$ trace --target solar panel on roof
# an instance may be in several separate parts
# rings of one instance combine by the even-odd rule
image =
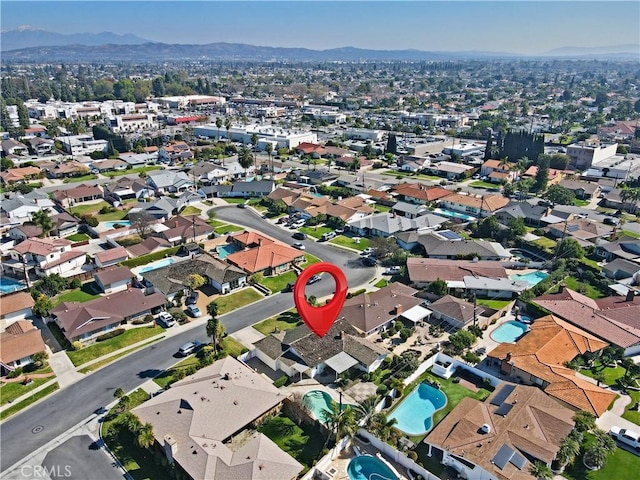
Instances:
[[[461,236],[452,231],[448,230],[444,230],[437,233],[449,240],[459,239],[462,238]]]
[[[514,454],[510,460],[510,462],[514,465],[520,470],[522,470],[525,465],[527,461],[525,457],[524,457],[518,453],[514,453]]]
[[[514,450],[504,443],[496,454],[491,460],[498,468],[503,469],[510,460],[514,454]]]
[[[512,393],[515,388],[515,385],[504,385],[493,398],[489,404],[498,406],[502,405],[508,396]]]
[[[513,407],[513,404],[505,402],[503,402],[496,411],[495,414],[505,416],[508,414]]]

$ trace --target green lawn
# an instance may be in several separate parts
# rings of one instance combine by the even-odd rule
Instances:
[[[23,384],[22,382],[10,382],[0,386],[0,405],[4,405],[7,403],[12,402],[17,398],[24,394],[29,392],[55,378],[55,375],[48,378],[34,378],[28,386]],[[27,372],[26,376],[29,376]]]
[[[590,202],[588,200],[584,200],[575,198],[573,201],[573,205],[575,206],[582,207],[589,205]]]
[[[193,206],[187,206],[185,209],[180,212],[180,215],[186,216],[187,215],[200,215],[202,211],[199,209]]]
[[[622,416],[623,418],[636,424],[640,426],[640,412],[636,410],[631,410],[636,403],[640,402],[640,391],[633,391],[629,390],[628,393],[631,397],[631,401],[629,405],[625,408],[625,412]]]
[[[305,260],[305,262],[301,265],[303,266],[307,266],[312,264],[321,262],[322,260],[310,254],[306,253],[304,254]]]
[[[276,293],[282,291],[286,287],[288,283],[296,281],[297,277],[296,273],[293,271],[289,271],[282,274],[272,277],[265,277],[260,283],[264,286],[270,289],[272,293]]]
[[[369,247],[369,239],[365,238],[358,237],[359,239],[358,243],[355,243],[354,238],[343,236],[345,235],[340,235],[331,240],[330,239],[330,243],[362,251]]]
[[[532,242],[535,245],[539,247],[548,252],[554,252],[556,245],[556,241],[549,239],[545,237],[540,237],[540,238]]]
[[[615,367],[604,367],[597,358],[593,366],[589,369],[584,369],[580,370],[580,373],[595,379],[595,374],[599,372],[604,373],[605,381],[606,385],[612,386],[616,384],[616,380],[621,377],[625,374],[625,369],[619,365]]]
[[[495,310],[499,310],[503,308],[510,303],[514,301],[512,300],[501,300],[481,299],[477,299],[478,306],[479,305],[485,306],[487,307]]]
[[[429,180],[435,181],[439,181],[443,180],[443,177],[433,175],[421,174],[416,174],[412,173],[393,170],[381,172],[382,176],[383,175],[398,177],[403,178],[411,178]]]
[[[94,299],[100,297],[100,295],[93,294],[88,291],[88,288],[83,286],[83,287],[65,292],[65,293],[60,294],[53,298],[53,302],[56,306],[63,302],[86,302]]]
[[[640,457],[618,447],[614,452],[607,457],[607,461],[605,467],[596,471],[591,471],[585,468],[582,462],[584,448],[581,452],[572,465],[567,467],[562,475],[569,480],[634,480],[638,478],[638,471],[640,468]],[[593,435],[587,434],[586,444],[593,442]]]
[[[213,228],[219,227],[225,225],[226,225],[229,223],[214,219],[210,219],[206,222]]]
[[[226,224],[224,225],[213,229],[216,234],[222,235],[226,233],[227,232],[232,232],[243,231],[244,227],[239,226],[231,224]]]
[[[501,186],[500,184],[495,184],[490,182],[480,181],[474,181],[469,184],[470,187],[479,188],[489,189],[494,190],[498,190],[502,187]]]
[[[102,208],[110,205],[105,201],[101,201],[93,204],[88,204],[80,205],[73,207],[69,209],[70,213],[76,216],[81,217],[85,214],[96,213]]]
[[[388,285],[388,281],[385,279],[381,279],[375,283],[374,284],[373,286],[378,288],[382,288]]]
[[[95,174],[89,174],[85,175],[67,178],[62,182],[65,183],[75,183],[88,181],[97,179],[99,177]]]
[[[30,397],[0,412],[0,421],[3,420],[25,408],[35,402],[42,398],[43,398],[59,389],[57,381],[55,384],[49,386],[38,392],[37,392]]]
[[[276,331],[292,330],[303,323],[299,315],[295,309],[291,309],[280,314],[269,318],[257,324],[253,325],[253,327],[264,335],[268,335]]]
[[[146,255],[123,261],[120,264],[131,268],[144,265],[163,258],[168,257],[175,255],[180,248],[181,247],[177,246],[162,250]]]
[[[218,305],[218,314],[222,315],[264,298],[261,294],[252,288],[246,288],[237,292],[220,296],[216,301]]]
[[[376,212],[381,213],[385,213],[390,211],[391,209],[391,207],[379,204],[376,204],[374,208],[375,208]]]
[[[151,326],[146,326],[128,329],[125,333],[107,340],[100,342],[94,344],[76,351],[66,352],[74,365],[78,366],[133,344],[154,336],[162,334],[164,330],[161,326],[157,325],[155,327]]]
[[[160,340],[160,338],[156,338],[135,348],[130,349],[111,356],[100,361],[93,363],[88,366],[78,370],[81,373],[89,373],[98,369],[113,362],[122,357],[132,352],[145,347],[150,344]]]
[[[154,378],[153,381],[163,388],[164,388],[168,385],[174,381],[174,373],[179,370],[186,369],[192,366],[196,367],[199,363],[198,357],[195,355],[191,355],[189,356],[170,368],[164,371]]]
[[[640,234],[630,231],[626,230],[622,230],[621,233],[621,235],[628,236],[634,238],[640,238]]]
[[[247,348],[234,338],[228,336],[223,338],[220,344],[222,348],[229,356],[236,357],[247,351]]]
[[[282,449],[288,453],[305,467],[303,473],[307,471],[323,454],[324,439],[317,427],[302,423],[302,427],[298,425],[282,413],[276,417],[272,417],[259,427],[258,431],[264,434],[268,437]]]
[[[116,210],[116,211],[104,214],[99,214],[95,216],[100,222],[113,221],[122,220],[126,218],[128,214],[128,209],[122,210]]]
[[[75,233],[64,238],[73,242],[78,242],[86,240],[88,240],[92,237],[84,233]]]
[[[335,229],[325,226],[304,226],[299,229],[299,231],[317,239],[321,238],[323,234],[334,230]]]
[[[114,177],[133,174],[163,169],[161,166],[153,165],[141,167],[124,170],[118,171],[107,172],[102,175],[113,178]]]
[[[247,200],[244,198],[224,198],[224,201],[228,203],[229,204],[236,204],[245,203]]]
[[[567,288],[583,293],[588,297],[594,299],[602,298],[608,295],[587,283],[581,282],[573,277],[566,276],[563,281]],[[580,292],[583,285],[586,291]]]

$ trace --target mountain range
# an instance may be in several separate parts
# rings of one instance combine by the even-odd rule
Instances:
[[[234,43],[180,44],[154,43],[131,34],[119,35],[110,32],[77,34],[60,34],[30,27],[1,32],[0,39],[3,59],[7,61],[28,62],[64,61],[69,62],[144,62],[151,63],[169,61],[282,61],[300,62],[311,61],[432,61],[491,58],[524,58],[524,55],[502,52],[467,51],[455,52],[434,52],[411,49],[401,50],[376,50],[346,47],[323,50],[300,48],[268,47]],[[554,50],[540,56],[550,57],[639,59],[640,45],[622,45],[596,48],[566,47]]]

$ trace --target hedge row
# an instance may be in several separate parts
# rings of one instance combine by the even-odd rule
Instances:
[[[98,342],[107,340],[114,337],[118,336],[124,333],[126,329],[120,328],[119,328],[101,335],[96,338]]]

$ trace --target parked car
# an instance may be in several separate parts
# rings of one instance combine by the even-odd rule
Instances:
[[[291,245],[295,248],[299,250],[305,250],[306,248],[304,244],[300,242],[295,242]]]
[[[374,253],[374,248],[368,247],[361,252],[361,255],[370,255]]]
[[[282,224],[286,223],[291,219],[287,216],[283,216],[285,217],[281,217],[275,222],[278,224]]]
[[[336,235],[340,235],[344,234],[345,230],[344,228],[337,228],[339,229],[335,229],[335,231]]]
[[[290,282],[284,287],[283,291],[286,292],[292,292],[295,287],[295,283],[297,282]]]
[[[199,297],[199,293],[197,291],[193,291],[188,297],[185,302],[186,305],[194,305],[196,304]]]
[[[318,282],[323,278],[319,275],[318,274],[311,276],[307,281],[307,285],[310,285]]]
[[[246,203],[239,203],[238,202],[237,207],[243,209],[247,208],[247,207]]]
[[[194,340],[193,342],[189,342],[180,347],[178,354],[182,356],[187,356],[196,351],[201,345],[202,344],[198,341]]]
[[[385,269],[384,274],[387,275],[396,275],[400,273],[401,269],[401,267],[399,266],[392,266]]]
[[[479,180],[481,176],[478,174],[476,174],[472,176],[472,179],[477,180]]]
[[[362,261],[365,266],[375,266],[377,265],[377,261],[375,258],[368,256],[364,256],[362,259]]]
[[[172,315],[167,312],[162,312],[158,315],[157,319],[161,324],[167,328],[173,327],[176,323],[176,322]]]
[[[332,231],[331,232],[327,232],[325,233],[321,236],[321,240],[326,241],[332,239],[336,237],[336,233]]]
[[[307,235],[305,233],[299,232],[297,232],[293,234],[293,238],[297,240],[303,240],[307,239]]]
[[[293,222],[290,227],[292,229],[296,229],[300,228],[304,226],[306,222],[304,219],[300,219]]]
[[[198,307],[194,305],[189,305],[188,307],[187,305],[186,313],[191,316],[195,318],[202,316],[202,313]]]
[[[608,225],[612,225],[614,226],[619,224],[619,219],[611,217],[605,217],[603,221],[604,224]]]
[[[640,453],[640,433],[634,432],[627,429],[616,426],[612,426],[609,431],[610,435],[620,442],[633,448]]]

